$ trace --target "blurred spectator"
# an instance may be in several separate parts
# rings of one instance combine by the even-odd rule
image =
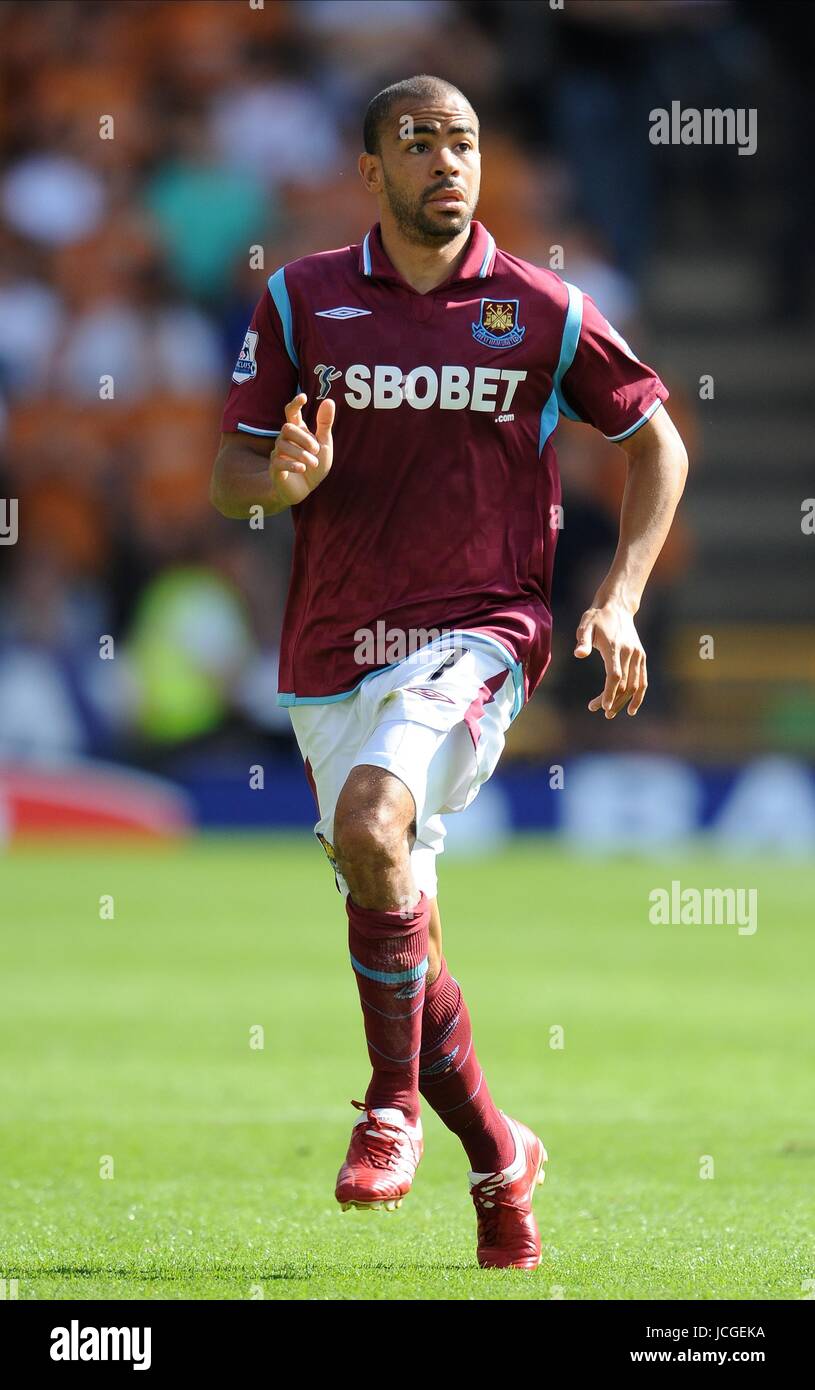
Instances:
[[[277,55],[262,53],[234,84],[215,96],[209,118],[209,133],[213,150],[222,167],[249,173],[273,190],[283,183],[314,185],[332,176],[342,152],[336,114],[320,89],[296,73],[302,59],[302,50],[283,49]],[[304,140],[309,154],[304,159]]]
[[[10,226],[35,241],[58,245],[68,244],[86,236],[98,227],[105,211],[105,196],[101,179],[89,168],[78,161],[58,154],[34,153],[22,159],[10,168],[3,178],[0,205],[3,215]]]
[[[227,286],[234,261],[240,254],[248,258],[250,245],[261,241],[271,211],[263,185],[255,174],[213,157],[201,117],[186,114],[177,118],[173,132],[173,153],[161,164],[145,188],[145,206],[154,218],[165,247],[168,267],[180,289],[205,302],[217,301]]]
[[[58,341],[63,330],[64,312],[60,298],[53,287],[29,274],[23,265],[15,266],[11,247],[7,257],[0,245],[0,391],[11,397],[37,395],[45,388],[51,357],[51,345]]]
[[[248,663],[252,646],[242,598],[219,576],[205,569],[192,567],[167,569],[145,588],[139,602],[130,635],[128,653],[137,690],[136,727],[148,741],[165,745],[183,743],[220,727],[227,709],[230,693]]]

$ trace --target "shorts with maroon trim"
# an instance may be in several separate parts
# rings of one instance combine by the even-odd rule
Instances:
[[[335,871],[338,886],[344,894],[349,891],[336,866],[333,848],[334,814],[339,794],[353,766],[374,765],[390,771],[410,789],[415,805],[415,839],[410,858],[416,886],[430,898],[437,896],[436,857],[442,851],[446,831],[442,815],[461,811],[470,804],[496,767],[518,699],[517,676],[510,668],[513,659],[495,642],[489,644],[473,634],[453,632],[426,645],[402,661],[365,678],[348,697],[325,703],[297,704],[288,710],[320,814],[315,830]]]

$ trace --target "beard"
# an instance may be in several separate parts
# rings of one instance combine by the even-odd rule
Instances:
[[[400,230],[409,240],[427,245],[448,242],[469,228],[474,210],[462,201],[460,213],[444,213],[444,220],[435,219],[425,203],[404,194],[393,184],[383,168],[383,180],[391,211]]]

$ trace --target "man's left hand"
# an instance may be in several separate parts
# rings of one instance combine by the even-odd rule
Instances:
[[[612,600],[599,607],[592,607],[584,612],[577,630],[577,644],[573,655],[581,660],[588,657],[594,648],[600,652],[605,666],[606,680],[602,693],[589,701],[588,708],[592,713],[602,708],[607,719],[612,719],[628,704],[628,715],[634,716],[643,702],[647,687],[646,655],[635,626],[632,613],[622,604]]]

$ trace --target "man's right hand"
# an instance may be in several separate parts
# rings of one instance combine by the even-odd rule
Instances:
[[[269,471],[276,493],[284,505],[293,506],[303,501],[323,480],[331,469],[333,458],[333,442],[331,432],[335,414],[335,402],[329,398],[320,402],[317,412],[315,434],[311,433],[304,424],[301,411],[307,400],[306,393],[299,393],[285,408],[286,422],[280,432],[270,458]]]

